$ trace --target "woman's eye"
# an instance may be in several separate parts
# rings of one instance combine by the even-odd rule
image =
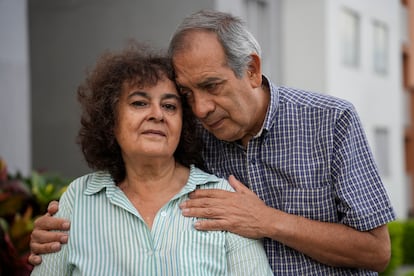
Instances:
[[[141,107],[146,105],[146,103],[142,101],[135,101],[131,103],[133,106]]]
[[[172,104],[165,104],[164,103],[163,108],[170,111],[175,111],[177,109],[176,105]]]

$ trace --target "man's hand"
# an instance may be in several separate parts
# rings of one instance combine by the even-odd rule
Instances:
[[[266,215],[269,211],[272,212],[271,208],[266,206],[264,202],[258,198],[256,194],[251,191],[240,182],[233,176],[229,176],[229,182],[236,192],[232,192],[216,189],[197,190],[190,194],[190,199],[180,205],[183,215],[189,217],[206,218],[210,220],[198,220],[194,226],[198,230],[223,230],[232,232],[242,236],[256,239],[264,237],[265,233],[264,229],[266,220]]]
[[[42,260],[39,254],[43,254],[56,252],[60,250],[62,244],[67,243],[68,239],[68,235],[67,232],[59,232],[51,231],[49,230],[68,231],[70,227],[70,222],[66,220],[52,217],[58,210],[58,201],[53,201],[49,203],[48,209],[46,214],[41,217],[37,218],[34,223],[34,229],[31,235],[31,239],[30,243],[31,253],[28,259],[29,263],[33,265],[37,265],[41,263]]]

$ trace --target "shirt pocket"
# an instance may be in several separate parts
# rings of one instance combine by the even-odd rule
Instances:
[[[177,245],[177,254],[179,257],[180,270],[184,273],[181,275],[226,275],[226,245],[225,232],[217,231],[204,231],[190,230],[188,231],[181,232]]]
[[[322,187],[295,188],[291,187],[283,189],[283,209],[288,213],[316,220],[327,222],[338,222],[338,215],[335,196],[330,186],[324,186]]]

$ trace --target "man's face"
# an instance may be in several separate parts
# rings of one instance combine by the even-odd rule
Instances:
[[[173,55],[173,62],[176,74],[176,80],[180,88],[180,93],[186,97],[194,113],[202,123],[205,128],[212,133],[219,139],[228,141],[245,140],[254,135],[261,129],[262,121],[258,120],[258,114],[263,112],[258,109],[258,100],[256,88],[257,84],[252,81],[247,71],[244,73],[242,78],[237,78],[232,70],[227,66],[224,51],[217,39],[214,33],[202,31],[194,31],[187,35],[186,42],[189,46]]]

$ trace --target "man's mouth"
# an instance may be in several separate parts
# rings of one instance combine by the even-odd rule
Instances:
[[[205,124],[208,128],[213,129],[221,127],[222,123],[223,125],[224,119],[224,118],[217,120],[213,122],[205,123]]]

